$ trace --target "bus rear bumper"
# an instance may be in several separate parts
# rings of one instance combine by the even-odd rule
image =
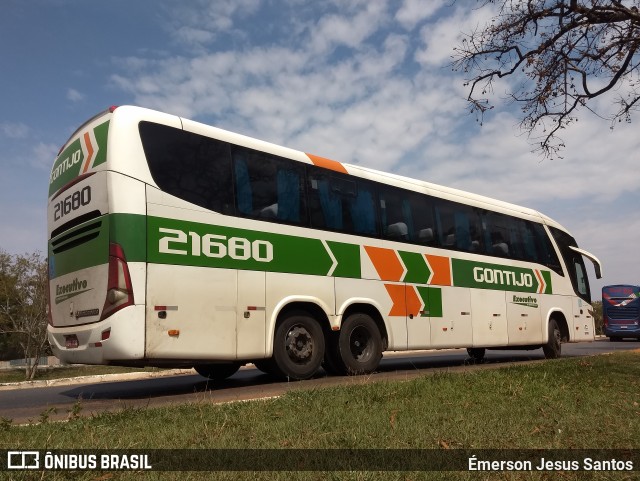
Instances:
[[[55,356],[65,363],[72,364],[115,364],[119,361],[136,360],[144,357],[145,339],[145,305],[135,305],[122,309],[103,321],[85,325],[59,328],[48,326],[48,339]],[[69,342],[75,337],[77,341],[77,348]]]
[[[640,325],[625,325],[624,327],[618,326],[606,326],[604,329],[604,334],[608,337],[618,338],[629,337],[633,337],[640,338]]]

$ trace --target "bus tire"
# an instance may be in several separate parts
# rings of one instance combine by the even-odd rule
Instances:
[[[276,328],[274,340],[273,353],[274,374],[286,378],[300,380],[307,379],[313,376],[319,368],[324,356],[325,344],[323,330],[319,323],[305,311],[296,311],[288,314]]]
[[[469,357],[474,361],[477,362],[481,362],[484,358],[486,353],[486,349],[484,348],[467,348],[467,352]]]
[[[198,374],[211,380],[221,381],[230,377],[238,371],[240,367],[240,363],[234,362],[222,363],[199,365],[194,366],[194,368]]]
[[[547,343],[543,347],[543,351],[546,359],[555,359],[561,357],[561,347],[562,337],[561,332],[555,319],[552,318],[549,323],[548,328],[548,339]]]
[[[367,374],[376,370],[382,357],[382,340],[380,332],[376,323],[369,315],[362,313],[354,313],[347,318],[342,325],[338,341],[340,357],[345,367],[346,374],[350,375]]]

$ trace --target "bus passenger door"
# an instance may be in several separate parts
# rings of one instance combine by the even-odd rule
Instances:
[[[473,347],[507,346],[509,342],[507,327],[507,315],[505,302],[504,291],[499,290],[481,289],[471,289],[471,302],[473,334]]]
[[[574,331],[571,337],[574,341],[587,340],[593,340],[595,333],[595,327],[590,305],[585,299],[590,299],[590,290],[585,266],[582,257],[575,252],[573,257],[568,264],[569,273],[573,283],[576,294],[581,297],[575,297],[573,301],[573,317]]]
[[[265,287],[266,272],[238,270],[237,334],[237,358],[241,360],[258,359],[265,356],[266,306],[266,294]]]

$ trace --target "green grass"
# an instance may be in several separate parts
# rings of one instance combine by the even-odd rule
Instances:
[[[0,426],[0,449],[153,449],[157,448],[204,449],[263,448],[290,449],[394,448],[399,449],[505,449],[514,448],[533,449],[640,448],[640,352],[628,352],[577,359],[565,359],[499,369],[479,370],[463,373],[440,373],[405,382],[367,382],[366,378],[350,378],[346,387],[292,391],[277,399],[219,405],[208,403],[205,395],[201,402],[175,407],[132,409],[86,418],[76,417],[67,423],[49,423],[27,426],[14,426],[6,419]],[[400,472],[306,473],[218,473],[212,478],[210,473],[193,472],[180,475],[180,479],[324,479],[325,475],[337,479],[636,479],[622,473],[404,473]],[[104,479],[174,479],[177,473],[131,473],[116,473]],[[97,473],[70,473],[48,473],[46,479],[101,479]]]
[[[146,371],[147,372],[155,372],[163,369],[157,368],[132,368],[124,367],[96,365],[98,366],[77,366],[42,368],[38,369],[34,380],[47,380],[85,376]],[[9,369],[5,370],[0,370],[0,383],[6,383],[21,382],[25,381],[25,373],[24,369]]]

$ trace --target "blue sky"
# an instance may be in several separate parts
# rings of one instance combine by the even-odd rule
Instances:
[[[485,195],[537,209],[566,226],[582,246],[602,259],[606,278],[597,282],[591,277],[594,296],[605,283],[640,283],[637,243],[640,239],[640,139],[637,122],[615,126],[585,111],[577,124],[564,133],[564,159],[544,160],[532,153],[529,139],[518,130],[517,108],[502,101],[513,78],[496,85],[495,95],[498,105],[480,127],[465,105],[464,74],[452,72],[448,64],[462,36],[491,17],[489,8],[476,9],[476,1],[412,0],[368,0],[310,2],[299,0],[172,1],[152,0],[89,2],[82,0],[3,0],[0,10],[0,99],[0,164],[4,172],[0,179],[0,248],[12,253],[46,251],[46,195],[49,169],[60,146],[81,123],[111,105],[134,104],[173,113],[283,145],[349,163],[355,163]],[[603,98],[594,107],[605,116],[614,98]]]

